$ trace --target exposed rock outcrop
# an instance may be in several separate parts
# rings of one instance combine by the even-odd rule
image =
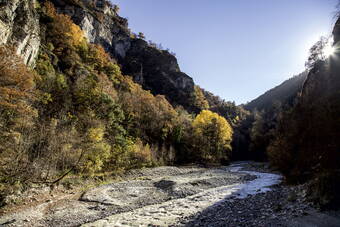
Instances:
[[[108,0],[52,0],[58,12],[69,15],[75,23],[79,25],[84,32],[89,42],[98,44],[102,46],[122,65],[123,73],[131,76],[146,89],[150,90],[155,95],[159,94],[164,95],[172,104],[184,106],[188,111],[193,111],[192,100],[194,89],[194,83],[192,78],[180,71],[176,58],[167,51],[161,50],[141,39],[139,39],[129,30],[127,19],[121,17],[117,14],[117,10]],[[38,14],[39,3],[35,0],[8,0],[0,2],[0,44],[12,45],[17,47],[17,51],[27,65],[34,66],[36,58],[39,52],[40,40],[39,13]]]
[[[135,81],[143,85],[144,88],[150,90],[155,94],[163,94],[174,104],[178,104],[183,106],[192,111],[192,104],[191,97],[194,90],[194,83],[192,78],[180,71],[176,58],[167,51],[159,50],[149,45],[146,41],[139,39],[133,39],[131,42],[131,47],[127,52],[125,58],[121,60],[123,67],[123,72],[134,77]]]
[[[58,12],[69,15],[75,23],[79,25],[90,42],[98,44],[104,47],[122,66],[123,74],[132,76],[136,82],[142,85],[144,89],[150,90],[155,95],[160,94],[165,96],[173,105],[181,105],[190,111],[196,110],[192,105],[194,89],[194,83],[192,78],[180,71],[176,58],[166,50],[162,50],[142,39],[137,38],[129,29],[127,19],[121,17],[117,14],[117,10],[108,0],[52,0]],[[12,45],[17,47],[17,51],[27,65],[34,66],[39,50],[40,42],[39,11],[39,2],[36,0],[10,0],[0,2],[0,44]]]
[[[17,53],[23,58],[24,62],[30,66],[33,66],[35,62],[35,59],[38,53],[40,44],[39,23],[38,15],[35,9],[38,3],[34,0],[9,0],[5,1],[1,1],[0,6],[0,44],[14,45],[17,49]]]
[[[136,38],[129,30],[127,20],[118,15],[110,3],[104,0],[83,0],[79,1],[69,0],[52,0],[59,13],[63,13],[69,15],[75,23],[81,27],[90,42],[102,45],[122,66],[124,74],[132,76],[136,82],[142,85],[144,89],[148,89],[154,94],[159,94],[164,95],[172,104],[184,106],[188,110],[193,111],[191,99],[194,91],[194,83],[192,78],[180,71],[176,58],[167,51],[159,49],[141,39]]]
[[[101,45],[116,58],[124,58],[128,49],[129,49],[131,40],[127,20],[117,15],[110,3],[104,0],[84,0],[80,1],[64,0],[52,0],[58,12],[69,15],[76,24],[79,25],[84,32],[89,42],[99,44]]]

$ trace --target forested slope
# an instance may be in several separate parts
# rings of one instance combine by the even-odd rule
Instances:
[[[277,103],[281,103],[288,104],[292,105],[297,95],[301,90],[304,83],[307,77],[308,72],[304,72],[291,78],[285,81],[279,85],[273,88],[266,92],[262,95],[248,103],[244,105],[244,109],[245,108],[249,110],[253,110],[257,109],[259,111],[263,110],[267,110]]]
[[[175,57],[167,51],[161,50],[137,37],[128,30],[126,20],[117,15],[117,7],[106,1],[42,1],[26,0],[24,1],[6,1],[1,4],[1,32],[6,35],[0,41],[0,138],[0,196],[1,206],[12,201],[7,200],[7,195],[19,193],[32,186],[41,184],[52,185],[58,183],[69,175],[87,178],[99,176],[114,175],[128,169],[178,163],[215,163],[228,162],[230,158],[233,129],[227,120],[217,114],[205,109],[198,100],[199,94],[195,93],[193,80],[180,71]],[[143,67],[143,74],[138,70],[138,79],[135,65]],[[124,50],[122,43],[125,38],[129,48]],[[105,37],[111,40],[110,45],[106,43]],[[24,21],[29,21],[28,26],[24,26]],[[82,28],[73,22],[79,22]]]

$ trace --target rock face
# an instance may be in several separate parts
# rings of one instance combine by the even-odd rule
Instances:
[[[172,104],[184,106],[187,110],[192,111],[192,95],[194,91],[194,83],[191,77],[180,71],[176,58],[167,51],[161,50],[141,39],[136,38],[129,30],[127,19],[123,18],[118,15],[114,6],[107,0],[51,0],[58,12],[69,15],[76,24],[80,26],[89,42],[101,45],[122,65],[123,73],[133,77],[135,81],[141,84],[143,88],[149,90],[155,95],[160,94],[165,96]],[[40,41],[40,32],[37,0],[4,0],[0,2],[0,44],[14,45],[17,49],[18,54],[23,58],[26,64],[33,67],[39,51]]]
[[[40,44],[39,23],[38,15],[34,7],[37,4],[35,0],[9,0],[5,1],[1,1],[0,6],[0,44],[14,45],[17,49],[17,52],[23,59],[26,64],[30,66],[33,66],[35,62],[35,59],[38,53]]]
[[[145,89],[150,90],[155,94],[163,94],[174,104],[178,104],[183,106],[192,111],[191,102],[191,96],[194,90],[194,83],[191,77],[180,71],[176,58],[167,51],[158,50],[158,49],[151,46],[145,41],[140,39],[135,39],[131,41],[131,46],[126,53],[126,57],[121,60],[123,67],[123,71],[125,74],[133,76],[134,80],[139,83],[142,84]]]
[[[99,44],[101,45],[116,58],[124,58],[128,49],[130,48],[130,32],[128,28],[128,24],[126,19],[118,16],[117,14],[108,2],[104,0],[84,0],[80,1],[66,0],[52,0],[58,12],[69,15],[76,24],[79,25],[84,32],[89,42]]]
[[[161,50],[141,39],[135,38],[133,34],[129,31],[127,20],[119,16],[108,2],[104,0],[83,0],[79,1],[69,0],[52,0],[59,13],[63,13],[69,15],[75,23],[81,27],[90,42],[102,45],[122,66],[124,74],[132,76],[136,82],[142,85],[144,89],[150,90],[155,95],[159,94],[164,95],[172,104],[184,106],[188,110],[192,111],[191,98],[194,91],[194,83],[191,77],[180,71],[176,58],[167,51]]]

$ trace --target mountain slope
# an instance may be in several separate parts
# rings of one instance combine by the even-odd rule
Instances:
[[[307,77],[307,72],[304,72],[287,80],[275,87],[266,92],[262,95],[248,103],[244,105],[245,108],[249,110],[264,110],[269,108],[273,106],[274,103],[278,101],[279,102],[285,104],[285,103],[289,104],[293,104],[294,99],[298,93],[299,92],[301,91],[303,84]]]
[[[93,177],[98,176],[102,179],[129,169],[190,162],[207,163],[229,162],[233,130],[226,119],[206,109],[197,116],[174,104],[181,104],[188,110],[199,111],[195,99],[205,102],[203,95],[198,90],[196,95],[192,79],[180,71],[175,57],[167,52],[156,48],[142,40],[129,36],[125,20],[116,15],[115,8],[105,1],[55,1],[59,9],[50,1],[21,0],[3,2],[0,6],[0,14],[15,19],[7,21],[1,16],[0,25],[7,24],[0,28],[0,34],[9,34],[0,47],[0,208],[7,203],[14,202],[6,196],[30,188],[32,184],[45,185],[54,185],[60,182],[71,173],[73,177]],[[82,30],[69,15],[78,16],[88,27],[91,20],[96,27],[91,30]],[[110,45],[106,46],[109,53],[101,46],[105,37],[112,39]],[[32,31],[39,31],[38,43],[31,42]],[[138,73],[137,83],[123,71]],[[124,51],[119,40],[126,38],[129,48]],[[21,26],[24,20],[31,21],[32,28]],[[89,31],[93,32],[94,43],[89,43],[90,36]],[[147,85],[155,93],[162,93],[155,95],[145,89]],[[15,31],[21,27],[21,34]],[[140,63],[143,69],[140,74]],[[69,12],[67,16],[61,12]],[[26,58],[28,52],[31,57]]]
[[[288,180],[295,183],[311,181],[308,193],[312,199],[324,208],[339,208],[340,198],[339,194],[340,186],[340,144],[339,140],[340,134],[340,63],[339,59],[340,55],[340,19],[339,17],[333,29],[334,42],[333,47],[336,51],[326,59],[316,57],[297,101],[291,110],[284,112],[281,117],[273,140],[268,148],[268,153],[271,163],[284,173]],[[311,56],[318,56],[315,52],[311,52]]]
[[[127,20],[119,16],[110,2],[103,0],[54,0],[52,1],[59,12],[70,16],[74,23],[80,26],[89,42],[101,45],[113,57],[117,59],[118,63],[122,65],[122,72],[126,75],[132,76],[135,81],[142,85],[144,89],[150,90],[155,95],[160,94],[164,95],[173,105],[181,105],[190,111],[196,110],[191,104],[194,91],[194,83],[192,78],[180,71],[176,58],[166,50],[159,49],[154,45],[148,43],[144,40],[139,38],[129,30]]]

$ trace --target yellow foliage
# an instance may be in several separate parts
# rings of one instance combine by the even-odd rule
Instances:
[[[111,154],[111,146],[104,140],[105,128],[104,126],[96,126],[98,127],[93,127],[89,129],[88,128],[87,136],[87,140],[85,140],[83,144],[82,149],[84,152],[84,158],[82,166],[83,172],[87,174],[92,175],[102,169],[106,161],[110,158]]]
[[[110,156],[111,146],[108,144],[104,142],[97,142],[99,143],[90,144],[90,146],[86,148],[86,152],[85,159],[83,166],[84,172],[85,172],[90,175],[92,175],[102,169],[105,163],[109,158]]]
[[[93,45],[92,49],[94,52],[94,58],[96,59],[96,63],[99,63],[102,67],[108,64],[112,61],[108,53],[106,53],[103,47],[99,45],[95,44],[91,44]]]
[[[228,154],[225,152],[230,152],[231,148],[230,144],[232,139],[233,130],[227,120],[219,115],[208,110],[204,110],[193,120],[192,125],[194,132],[194,144],[200,157],[206,160],[214,161],[228,158]]]
[[[62,49],[68,46],[75,47],[79,46],[85,42],[86,42],[85,35],[84,37],[84,33],[80,28],[80,27],[73,23],[71,19],[68,15],[60,14],[57,13],[52,3],[51,2],[47,2],[44,4],[45,14],[54,19],[52,23],[53,27],[51,32],[53,36],[54,37],[50,37],[56,41],[53,43],[57,43],[57,52],[61,53]]]
[[[200,109],[200,110],[204,110],[209,108],[209,104],[204,95],[201,88],[198,86],[194,86],[194,106]]]
[[[101,127],[97,127],[99,128],[90,128],[88,131],[88,136],[87,136],[89,140],[89,141],[94,142],[101,142],[103,140],[105,129]]]
[[[70,26],[70,31],[67,33],[66,33],[70,38],[72,40],[72,44],[75,46],[77,46],[79,45],[85,40],[84,33],[79,26],[75,24],[72,21],[72,24]]]
[[[130,144],[129,149],[131,153],[133,162],[131,164],[132,166],[130,167],[144,167],[151,166],[152,164],[152,159],[153,161],[151,149],[148,143],[144,145],[143,142],[139,139],[136,140],[136,141]]]
[[[216,113],[212,112],[208,110],[203,110],[195,119],[193,122],[193,126],[196,134],[202,134],[207,127],[212,124],[215,124],[217,131],[220,135],[220,139],[224,141],[231,141],[232,136],[233,132],[232,128],[226,119]]]

